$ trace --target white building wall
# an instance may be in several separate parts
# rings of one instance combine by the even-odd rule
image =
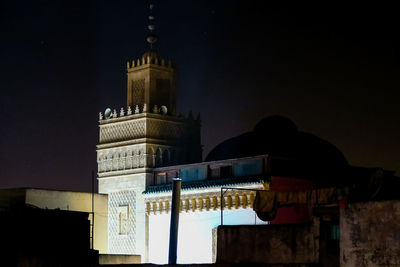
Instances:
[[[136,215],[136,195],[134,190],[126,190],[122,191],[118,191],[109,193],[109,204],[108,209],[109,213],[108,222],[108,240],[109,254],[134,254],[136,250]]]
[[[108,210],[108,252],[111,254],[125,254],[132,255],[134,254],[144,256],[146,251],[145,246],[145,218],[144,201],[141,193],[145,190],[146,180],[151,179],[152,175],[144,173],[138,173],[138,174],[115,176],[111,177],[99,178],[99,192],[109,195]],[[127,207],[128,214],[127,223],[127,229],[126,233],[120,233],[120,227],[121,222],[120,219],[119,214],[121,210],[126,209],[123,207]]]
[[[212,245],[213,241],[212,234],[212,229],[218,227],[221,221],[221,210],[211,211],[182,212],[179,216],[178,241],[178,248],[177,263],[213,263]],[[170,214],[163,213],[161,214],[150,214],[149,219],[149,263],[166,264],[168,260],[169,232],[170,222]],[[265,222],[259,220],[253,210],[249,208],[245,209],[241,209],[223,210],[224,225],[257,224],[265,224]]]

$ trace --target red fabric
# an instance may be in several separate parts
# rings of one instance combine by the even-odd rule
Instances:
[[[347,200],[347,196],[343,197],[343,198],[339,200],[339,204],[340,208],[341,209],[343,210],[347,208],[347,203],[348,205]]]
[[[295,205],[283,207],[278,208],[276,217],[269,224],[286,224],[308,222],[311,220],[310,215],[309,208],[307,204],[295,204]],[[287,192],[306,191],[310,191],[315,189],[315,182],[310,180],[295,178],[282,177],[272,176],[271,178],[270,191],[275,192]]]
[[[270,220],[270,224],[287,224],[298,223],[309,222],[311,219],[309,213],[309,209],[307,204],[296,204],[296,205],[278,208],[276,216],[271,222]]]

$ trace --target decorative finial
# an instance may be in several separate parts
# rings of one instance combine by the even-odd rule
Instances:
[[[124,110],[122,107],[120,110],[120,117],[124,116],[125,114]]]
[[[102,120],[103,118],[103,116],[101,112],[99,112],[99,120]]]
[[[137,105],[136,104],[135,111],[134,110],[135,114],[139,114],[139,106]]]
[[[154,17],[152,13],[154,6],[153,4],[150,4],[149,9],[150,13],[148,17],[149,21],[148,29],[150,32],[146,39],[150,46],[151,51],[153,48],[153,44],[157,41],[157,37],[153,32],[155,29],[154,21]]]
[[[156,105],[154,105],[153,109],[153,113],[159,113],[158,106]]]
[[[131,107],[129,106],[128,105],[127,115],[131,115],[132,113]]]

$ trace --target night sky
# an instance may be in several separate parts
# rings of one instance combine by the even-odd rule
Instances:
[[[178,71],[178,95],[177,108],[184,113],[201,113],[204,156],[219,142],[252,129],[259,120],[270,115],[283,115],[293,120],[300,130],[312,133],[336,145],[353,165],[383,168],[400,172],[400,126],[399,19],[397,7],[376,3],[372,5],[333,1],[312,3],[281,1],[164,1],[154,1],[158,41],[155,46],[165,58],[172,60]],[[98,113],[108,107],[118,109],[126,105],[126,61],[139,58],[149,48],[145,42],[149,1],[39,1],[4,1],[0,1],[0,109],[1,113],[0,142],[0,187],[34,187],[86,191],[91,191],[91,171],[96,169],[96,145],[98,141]]]

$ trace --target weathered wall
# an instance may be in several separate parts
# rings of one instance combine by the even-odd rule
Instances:
[[[346,267],[361,266],[365,267],[380,266],[400,266],[400,201],[383,201],[381,202],[373,202],[350,204],[347,209],[341,210],[340,221],[340,227],[341,231],[340,238],[340,253],[341,266]]]
[[[285,264],[314,263],[318,262],[318,255],[319,243],[318,239],[319,233],[319,221],[315,218],[314,223],[286,225],[258,225],[218,226],[217,254],[217,263],[242,263]]]

